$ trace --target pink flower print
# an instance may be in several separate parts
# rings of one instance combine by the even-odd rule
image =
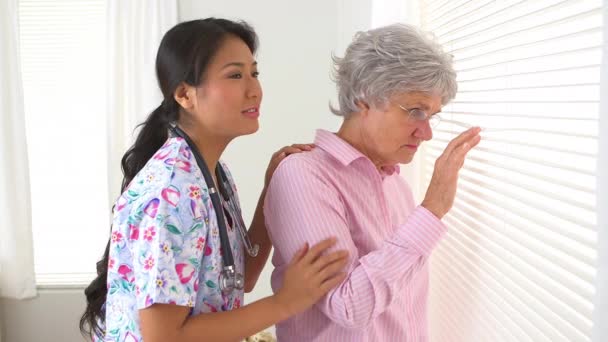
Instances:
[[[198,278],[197,278],[194,283],[193,287],[195,292],[198,292],[199,288],[199,282]]]
[[[212,249],[207,245],[205,248],[204,256],[208,256],[212,254]]]
[[[197,250],[202,251],[205,246],[205,238],[203,237],[199,237],[196,243],[196,249],[199,249]]]
[[[190,185],[192,186],[189,186],[189,197],[193,199],[200,199],[201,197],[201,192],[200,187],[194,185]]]
[[[144,210],[144,213],[153,218],[155,218],[157,214],[159,203],[160,202],[158,198],[154,198],[147,204]]]
[[[139,227],[131,224],[129,224],[130,236],[130,240],[137,240],[139,237]]]
[[[123,235],[119,232],[117,231],[113,231],[111,235],[111,239],[112,243],[116,244],[121,242],[122,240]]]
[[[188,283],[192,278],[194,274],[195,270],[193,266],[189,264],[182,263],[175,265],[175,268],[181,283],[184,284]]]
[[[125,264],[121,265],[120,265],[118,269],[118,273],[122,276],[120,277],[130,282],[131,282],[135,279],[133,278],[129,278],[129,274],[130,276],[132,272],[132,270],[128,265]]]
[[[151,267],[154,267],[155,263],[154,257],[153,256],[149,256],[149,257],[145,259],[144,264],[144,268],[145,270],[149,270],[153,268]]]
[[[237,309],[240,308],[241,304],[240,300],[241,299],[237,298],[234,300],[233,309]]]
[[[178,203],[180,197],[180,193],[174,188],[166,188],[161,191],[161,197],[168,203],[174,207],[176,207]]]
[[[191,171],[191,163],[187,161],[183,160],[177,160],[174,166],[188,173],[192,172]]]
[[[156,234],[154,226],[149,226],[144,232],[144,240],[147,240],[148,242],[152,242],[153,239]]]
[[[171,150],[172,149],[167,148],[163,148],[156,153],[153,158],[157,160],[162,160],[164,159],[170,154]]]
[[[127,199],[122,196],[120,196],[117,202],[116,207],[116,212],[121,211],[128,203]]]
[[[108,266],[109,269],[113,269],[115,264],[115,260],[114,258],[110,258]]]
[[[207,303],[203,303],[212,311],[210,312],[216,312],[218,311],[216,307],[211,305]]]

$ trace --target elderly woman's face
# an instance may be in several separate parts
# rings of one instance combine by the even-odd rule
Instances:
[[[429,116],[440,112],[442,105],[441,96],[418,92],[409,92],[396,95],[390,98],[389,103],[383,108],[370,108],[364,117],[363,128],[366,132],[366,148],[371,155],[372,159],[378,166],[410,163],[421,142],[432,139],[432,131],[428,120],[417,121],[410,116],[408,112],[399,106],[409,110],[416,109],[421,109]]]

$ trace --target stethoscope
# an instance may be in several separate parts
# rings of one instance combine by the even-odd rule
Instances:
[[[247,252],[251,257],[257,257],[259,250],[259,245],[252,245],[247,233],[240,208],[237,204],[233,191],[225,172],[219,162],[215,169],[219,190],[224,200],[222,201],[215,187],[215,184],[209,170],[198,149],[187,134],[173,123],[169,128],[173,134],[184,139],[192,151],[198,166],[202,173],[208,188],[212,204],[214,208],[219,228],[220,242],[221,246],[223,267],[219,279],[219,286],[222,293],[227,294],[236,289],[241,290],[244,288],[244,275],[236,270],[228,236],[225,218],[222,214],[225,208],[239,231]],[[223,202],[225,206],[221,206]]]

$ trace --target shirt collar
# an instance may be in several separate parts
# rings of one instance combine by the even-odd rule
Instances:
[[[361,159],[365,159],[371,163],[369,159],[358,150],[348,143],[339,137],[334,133],[321,129],[316,130],[315,146],[321,148],[335,159],[339,161],[342,165],[347,166],[356,160]],[[382,167],[381,174],[389,176],[396,172],[399,175],[400,169],[398,164]]]

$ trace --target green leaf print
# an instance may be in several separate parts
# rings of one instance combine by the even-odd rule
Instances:
[[[198,259],[193,257],[194,258],[189,258],[188,261],[196,268],[200,267],[199,266],[199,261]]]
[[[178,228],[172,225],[168,224],[166,226],[167,230],[168,230],[172,233],[177,235],[181,235],[182,233]]]
[[[197,230],[203,226],[201,223],[197,223],[193,225],[190,229],[188,233],[191,233]]]
[[[129,196],[133,197],[137,197],[139,194],[136,192],[132,190],[128,190],[128,192],[127,192]]]
[[[210,288],[216,288],[216,285],[213,281],[209,280],[206,283],[206,285]]]
[[[112,283],[109,290],[109,294],[113,294],[117,292],[118,291],[118,287],[113,283],[113,285]]]
[[[130,286],[129,282],[123,279],[121,281],[121,285],[124,290],[129,291],[130,287]]]

